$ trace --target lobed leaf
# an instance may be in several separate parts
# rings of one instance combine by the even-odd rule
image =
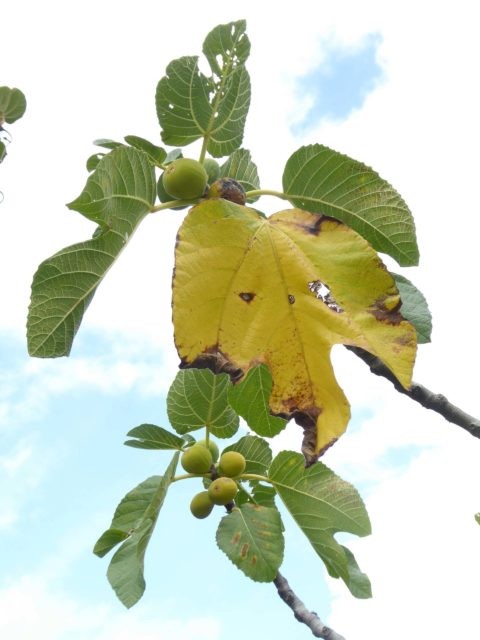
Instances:
[[[393,279],[369,244],[350,228],[338,221],[297,209],[283,211],[266,218],[253,209],[220,199],[207,199],[191,209],[184,220],[177,237],[173,286],[173,316],[176,346],[184,366],[209,367],[214,371],[228,373],[235,382],[260,363],[267,365],[274,382],[268,404],[272,413],[286,419],[294,418],[304,429],[303,451],[311,463],[344,432],[350,416],[349,405],[335,378],[330,358],[333,344],[356,345],[377,356],[388,366],[406,388],[410,385],[416,350],[416,330],[399,314],[400,298]]]
[[[172,427],[181,435],[207,426],[212,434],[220,438],[228,438],[235,434],[239,425],[239,420],[237,415],[231,408],[228,402],[228,389],[231,384],[227,374],[215,375],[208,369],[188,369],[179,371],[167,394],[167,413]]]
[[[267,470],[271,463],[272,459],[272,452],[267,442],[262,438],[255,436],[244,436],[235,443],[226,447],[223,451],[235,451],[240,453],[246,458],[246,467],[244,473],[263,475],[267,474]]]
[[[84,314],[104,276],[120,254],[155,200],[155,181],[154,170],[145,154],[132,148],[122,147],[113,151],[102,158],[94,172],[88,179],[82,194],[69,206],[98,223],[99,227],[91,240],[67,247],[46,260],[40,265],[33,278],[31,299],[27,323],[27,332],[29,355],[39,357],[55,357],[68,355]]]
[[[229,390],[229,402],[233,409],[247,422],[248,426],[260,436],[273,437],[282,431],[287,424],[287,420],[272,415],[269,406],[269,401],[272,389],[272,378],[268,368],[264,363],[250,369],[243,380]]]
[[[109,529],[98,540],[94,548],[96,555],[103,556],[122,540],[122,532],[128,537],[121,545],[112,558],[107,573],[107,577],[119,600],[128,608],[134,605],[141,597],[145,589],[144,570],[144,561],[145,553],[169,487],[174,477],[180,452],[176,452],[173,457],[163,476],[154,476],[147,479],[126,495],[119,504],[116,510]]]
[[[333,217],[345,223],[363,237],[378,251],[390,254],[401,266],[417,265],[419,257],[413,218],[406,204],[397,192],[375,172],[364,164],[319,144],[303,146],[293,154],[287,162],[283,176],[283,189],[289,201],[295,206],[308,211]]]
[[[254,581],[263,582],[273,581],[283,560],[284,542],[280,515],[276,508],[272,508],[246,503],[239,508],[234,508],[231,513],[223,517],[217,529],[216,540],[219,547],[227,556],[243,573]]]
[[[432,319],[428,304],[423,294],[417,289],[413,283],[403,276],[391,272],[394,279],[402,301],[401,312],[404,318],[410,322],[415,328],[417,335],[417,343],[424,344],[431,341]]]
[[[206,141],[205,149],[214,157],[226,156],[239,147],[242,141],[245,122],[250,100],[250,83],[248,74],[244,66],[244,62],[248,53],[246,45],[248,39],[245,33],[245,22],[241,21],[219,27],[206,38],[204,48],[208,59],[213,65],[213,76],[209,78],[200,72],[198,64],[198,56],[186,56],[172,61],[166,68],[166,74],[158,83],[156,93],[156,104],[157,114],[162,131],[162,140],[167,144],[174,146],[185,146],[203,137]]]
[[[274,459],[269,471],[269,478],[282,501],[317,553],[324,562],[330,574],[335,577],[341,577],[354,596],[365,592],[365,579],[359,570],[352,555],[334,539],[333,535],[341,530],[361,536],[369,535],[371,531],[369,519],[364,504],[355,488],[340,478],[324,465],[318,462],[305,469],[303,456],[299,453],[283,451]]]
[[[5,86],[0,86],[0,126],[5,122],[9,124],[13,123],[24,115],[26,108],[26,98],[22,91],[16,88],[12,88]]]
[[[130,430],[126,435],[137,439],[126,441],[124,444],[131,447],[144,449],[181,450],[185,444],[185,440],[174,434],[158,426],[150,424],[142,424]]]

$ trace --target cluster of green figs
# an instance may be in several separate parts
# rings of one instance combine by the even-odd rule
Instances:
[[[207,517],[216,505],[224,506],[232,503],[239,489],[236,479],[244,472],[246,465],[246,459],[241,453],[234,451],[225,451],[219,458],[219,449],[215,442],[210,439],[195,443],[184,452],[181,457],[181,464],[184,470],[191,474],[207,477],[212,480],[207,489],[196,494],[192,499],[190,506],[191,513],[197,518],[202,519]]]

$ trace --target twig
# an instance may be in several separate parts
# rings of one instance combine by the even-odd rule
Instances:
[[[412,382],[410,389],[405,389],[390,370],[376,357],[361,348],[349,346],[347,348],[353,352],[368,365],[373,374],[384,377],[392,383],[397,391],[409,397],[428,409],[435,411],[448,421],[459,426],[467,431],[474,437],[480,438],[480,421],[449,402],[445,396],[434,393],[419,383]]]
[[[313,636],[327,640],[345,640],[345,638],[330,628],[326,626],[315,612],[308,611],[304,604],[296,595],[291,588],[288,582],[282,574],[278,573],[274,581],[277,590],[280,597],[292,610],[296,619],[310,628],[312,632]]]

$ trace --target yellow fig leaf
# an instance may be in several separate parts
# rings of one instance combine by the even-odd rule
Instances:
[[[173,285],[173,315],[176,346],[184,367],[209,367],[215,372],[228,372],[236,382],[253,366],[264,363],[269,367],[273,382],[269,404],[272,414],[294,419],[304,428],[303,453],[311,463],[345,431],[350,417],[349,404],[335,378],[330,359],[331,347],[336,344],[352,345],[363,348],[381,359],[392,371],[404,387],[409,387],[416,350],[416,330],[399,313],[401,301],[393,279],[372,247],[357,233],[338,220],[297,209],[285,210],[266,218],[253,209],[219,199],[208,199],[192,208],[180,228],[177,239]]]

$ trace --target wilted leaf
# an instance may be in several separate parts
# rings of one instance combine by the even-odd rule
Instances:
[[[274,460],[269,471],[269,478],[281,499],[296,522],[305,534],[318,555],[322,558],[330,574],[335,577],[341,577],[355,597],[367,597],[365,577],[360,571],[351,552],[337,543],[333,536],[340,530],[362,536],[370,534],[370,523],[363,502],[354,487],[340,478],[319,461],[306,469],[302,455],[294,452],[282,451]]]
[[[283,189],[289,200],[295,206],[308,211],[331,216],[345,223],[370,242],[376,250],[390,255],[401,265],[409,266],[417,264],[419,258],[413,218],[406,204],[397,192],[375,172],[364,164],[319,144],[302,147],[293,154],[287,162],[283,177]]]
[[[179,371],[169,390],[167,397],[167,412],[171,425],[178,433],[183,434],[207,426],[213,435],[220,438],[228,438],[235,434],[239,425],[239,419],[228,403],[228,389],[231,385],[229,378],[226,374],[220,375],[214,375],[209,369],[190,369]]]
[[[338,221],[296,209],[280,212],[267,219],[252,209],[219,199],[205,200],[190,210],[178,232],[173,290],[173,312],[176,346],[184,366],[208,366],[218,372],[227,372],[236,380],[260,363],[267,364],[274,382],[269,404],[272,413],[288,419],[294,417],[305,429],[304,453],[311,462],[344,432],[350,415],[348,402],[335,379],[330,360],[330,351],[334,344],[358,345],[377,356],[389,367],[404,386],[409,387],[416,350],[415,330],[398,312],[400,300],[394,281],[368,243],[350,228]]]
[[[239,569],[254,581],[267,582],[274,580],[283,559],[284,542],[280,515],[276,508],[270,508],[247,503],[238,508],[234,508],[232,512],[221,519],[217,532],[216,539],[219,547]]]
[[[402,301],[401,312],[404,318],[408,320],[415,327],[417,334],[417,341],[420,345],[431,341],[432,322],[432,317],[426,300],[422,293],[405,277],[394,273],[392,273]]]

